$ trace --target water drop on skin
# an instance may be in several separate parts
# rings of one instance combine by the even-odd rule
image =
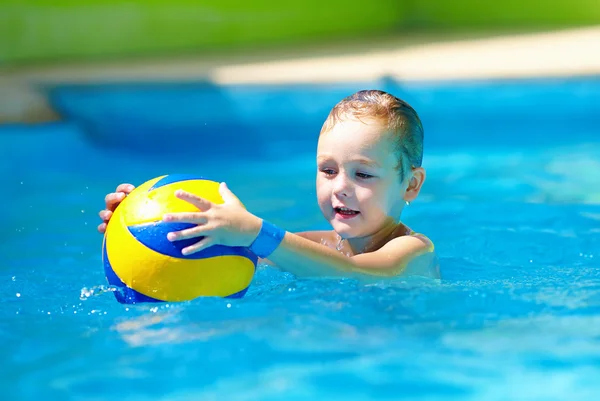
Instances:
[[[339,240],[339,241],[336,247],[336,250],[339,251],[343,248],[343,244],[344,240],[341,236]]]

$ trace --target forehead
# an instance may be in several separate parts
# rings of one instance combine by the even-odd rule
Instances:
[[[332,129],[320,135],[317,151],[318,155],[337,155],[356,156],[360,155],[375,159],[381,162],[388,157],[393,155],[391,136],[389,132],[382,122],[372,119],[366,119],[358,120],[353,118],[336,123]]]

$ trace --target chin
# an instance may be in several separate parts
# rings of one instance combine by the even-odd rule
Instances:
[[[348,239],[362,236],[358,228],[350,226],[347,224],[342,223],[334,219],[330,223],[335,232],[343,239]]]

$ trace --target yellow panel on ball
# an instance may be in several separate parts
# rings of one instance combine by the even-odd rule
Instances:
[[[174,192],[179,189],[196,194],[207,200],[217,204],[222,204],[223,200],[219,193],[219,183],[210,180],[202,179],[191,179],[179,181],[170,181],[174,175],[162,176],[148,181],[137,188],[123,201],[124,205],[134,203],[135,207],[124,206],[121,210],[123,221],[128,225],[132,225],[161,220],[163,215],[167,213],[188,212],[198,211],[195,206],[174,196]]]
[[[238,297],[243,296],[252,280],[258,258],[245,247],[212,246],[192,255],[182,255],[180,250],[202,239],[198,238],[171,242],[166,237],[169,232],[176,231],[195,226],[187,223],[167,223],[162,221],[162,216],[167,213],[198,211],[196,207],[175,197],[174,192],[178,189],[182,189],[215,203],[223,202],[218,190],[219,184],[213,181],[188,175],[167,175],[150,180],[133,190],[116,209],[107,227],[103,248],[105,273],[110,284],[121,287],[115,294],[120,302],[130,303],[160,301],[183,301],[205,296]]]

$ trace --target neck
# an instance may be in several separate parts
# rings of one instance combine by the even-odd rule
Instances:
[[[342,241],[341,237],[338,246],[339,250],[351,248],[350,249],[353,255],[374,251],[380,248],[392,239],[400,235],[403,235],[410,231],[404,224],[391,219],[376,232],[368,236],[362,237],[350,238]]]

